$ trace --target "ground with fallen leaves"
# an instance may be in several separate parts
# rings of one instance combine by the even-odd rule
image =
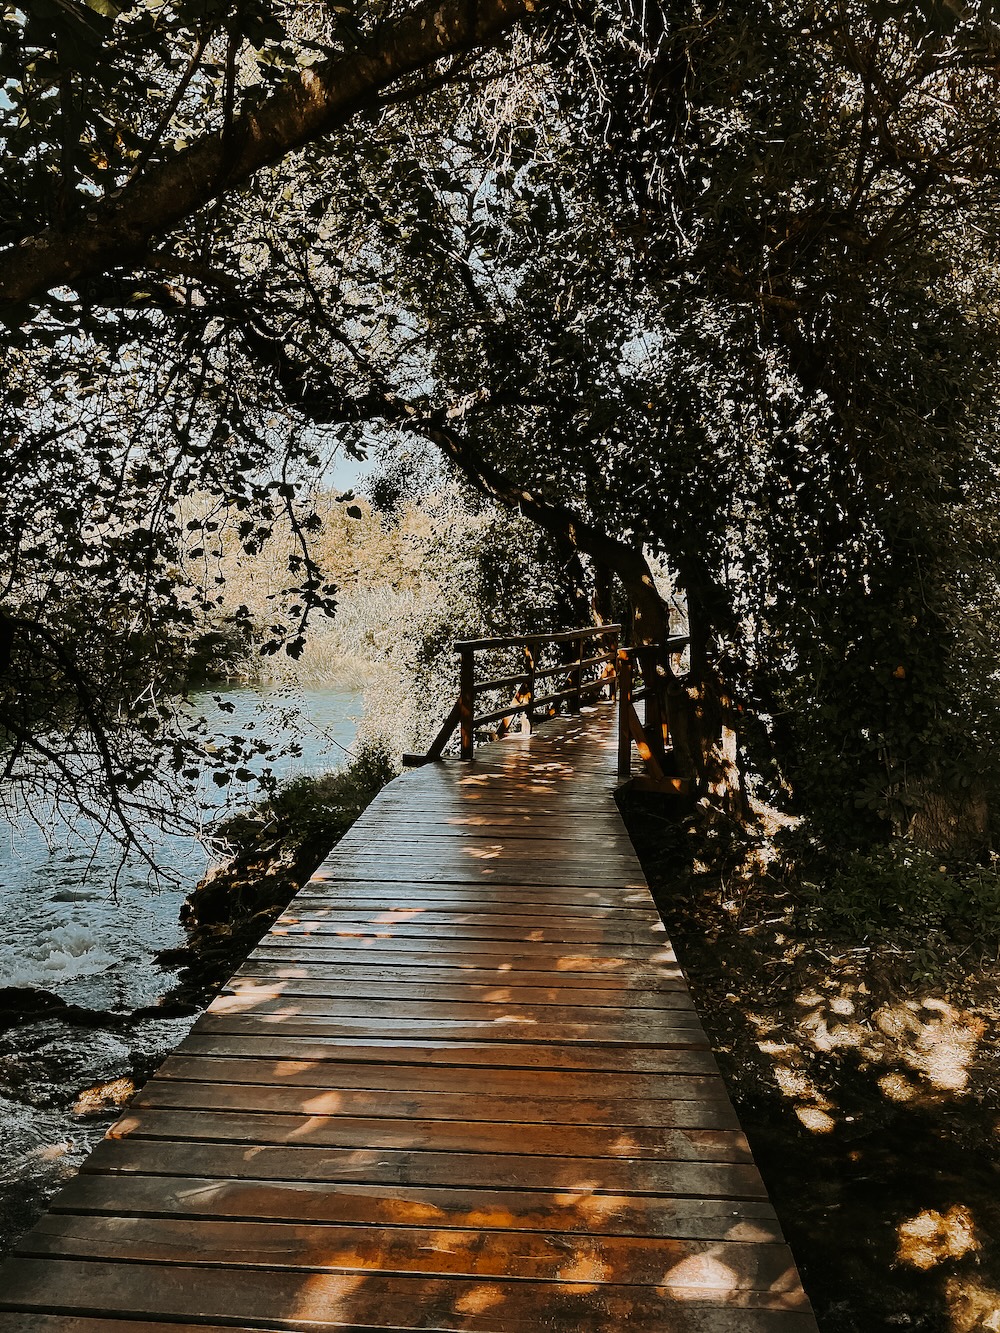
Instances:
[[[746,846],[707,847],[704,827],[647,803],[626,804],[623,811],[765,1181],[797,1260],[823,1333],[879,1333],[903,1329],[931,1333],[1000,1332],[1000,970],[997,939],[934,940],[934,952],[864,935],[832,939],[796,924],[794,889],[749,865]]]

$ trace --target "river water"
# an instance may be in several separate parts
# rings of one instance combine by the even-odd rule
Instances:
[[[205,872],[208,857],[197,840],[145,830],[167,878],[153,883],[147,866],[136,859],[116,875],[119,859],[113,846],[95,852],[85,826],[75,832],[59,823],[43,832],[31,824],[10,831],[0,842],[0,986],[45,990],[75,1006],[121,1014],[155,1003],[176,981],[175,974],[154,964],[154,954],[185,942],[177,917],[183,898]],[[101,1136],[110,1117],[96,1112],[77,1114],[101,1097],[78,1098],[82,1090],[117,1078],[141,1078],[175,1046],[190,1025],[191,1019],[155,1019],[115,1030],[113,1026],[76,1027],[54,1016],[0,1032],[0,1253],[11,1246],[54,1188],[74,1170]],[[271,763],[280,777],[325,771],[342,766],[353,743],[362,707],[361,695],[345,689],[256,691],[237,687],[194,696],[193,703],[222,735],[249,726],[269,740],[294,740],[301,753]],[[220,813],[253,801],[253,789],[220,790],[212,785],[204,791]],[[285,722],[290,708],[299,715],[290,728]]]

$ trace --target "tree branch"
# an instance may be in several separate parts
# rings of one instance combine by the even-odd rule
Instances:
[[[47,229],[26,239],[0,256],[0,308],[25,320],[30,316],[16,307],[39,299],[48,291],[136,261],[144,255],[150,243],[219,194],[246,181],[253,173],[341,126],[366,109],[376,107],[381,92],[408,75],[429,67],[443,57],[487,46],[515,23],[547,12],[554,0],[485,0],[470,6],[466,0],[427,0],[383,30],[364,48],[297,73],[255,109],[234,118],[229,136],[222,132],[206,135],[121,191],[95,204],[72,227]]]

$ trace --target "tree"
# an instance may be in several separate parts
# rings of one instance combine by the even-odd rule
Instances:
[[[316,143],[357,117],[376,127],[388,108],[466,73],[472,54],[522,18],[543,16],[532,0],[361,7],[356,14],[325,4],[305,18],[297,5],[257,2],[148,4],[35,0],[0,19],[0,129],[4,158],[0,199],[0,306],[8,328],[0,389],[0,531],[0,737],[9,799],[41,793],[83,809],[127,845],[134,840],[135,816],[151,809],[166,818],[177,806],[158,789],[164,763],[189,784],[209,761],[220,784],[241,773],[256,747],[237,737],[206,762],[204,727],[173,698],[188,653],[219,612],[219,593],[211,563],[223,524],[253,554],[283,516],[297,539],[264,649],[298,653],[309,614],[333,610],[333,590],[310,553],[308,537],[317,520],[296,501],[297,485],[321,464],[313,440],[300,434],[273,400],[258,402],[248,385],[224,385],[211,330],[167,318],[146,288],[178,278],[194,244],[222,250],[234,240],[212,208],[263,166]],[[193,494],[215,500],[185,521],[184,503]],[[180,576],[202,560],[200,581]]]
[[[357,449],[373,434],[421,432],[475,485],[621,577],[648,638],[661,638],[666,613],[649,577],[648,550],[664,558],[688,604],[692,632],[691,673],[671,687],[680,758],[703,785],[737,787],[730,740],[737,732],[771,786],[787,785],[842,838],[904,829],[928,796],[989,783],[998,714],[983,702],[995,680],[979,650],[994,610],[995,487],[987,463],[995,442],[997,132],[988,78],[996,50],[988,6],[961,15],[909,4],[817,6],[772,0],[756,7],[677,5],[632,16],[607,8],[519,46],[520,78],[498,83],[487,56],[467,82],[444,85],[415,117],[406,101],[383,109],[377,137],[348,122],[335,139],[278,161],[182,223],[130,270],[92,276],[86,309],[70,311],[113,364],[128,345],[144,367],[166,346],[175,414],[190,403],[193,441],[212,440],[209,459],[254,442],[256,415],[268,412]],[[53,332],[53,358],[77,364],[81,348]]]

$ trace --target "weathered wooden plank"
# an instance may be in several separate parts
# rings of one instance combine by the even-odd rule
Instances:
[[[444,967],[424,964],[410,957],[397,962],[391,959],[375,961],[354,953],[348,961],[322,950],[319,957],[309,958],[284,953],[272,958],[259,946],[236,976],[296,977],[343,981],[354,986],[380,985],[379,995],[395,994],[395,986],[429,984],[496,989],[527,987],[607,995],[611,1004],[619,1008],[622,1002],[618,997],[649,994],[687,994],[687,986],[680,967],[659,967],[652,979],[633,975],[633,969],[580,973],[508,966],[502,962],[479,966],[451,958]],[[639,1005],[635,1007],[673,1007],[668,1005]]]
[[[315,1060],[357,1064],[416,1064],[424,1067],[459,1066],[474,1069],[482,1067],[544,1071],[578,1070],[604,1075],[605,1071],[645,1074],[693,1073],[717,1074],[717,1067],[710,1051],[701,1049],[613,1045],[548,1045],[530,1042],[512,1043],[475,1041],[403,1040],[382,1036],[362,1040],[324,1036],[304,1036],[234,1017],[227,1020],[201,1020],[177,1048],[185,1054],[204,1053],[295,1060]]]
[[[411,1120],[508,1122],[577,1125],[597,1127],[645,1126],[649,1128],[738,1129],[735,1113],[721,1096],[660,1099],[579,1097],[574,1099],[519,1097],[513,1106],[511,1097],[472,1091],[460,1093],[422,1090],[394,1091],[383,1089],[324,1089],[238,1083],[186,1081],[157,1077],[149,1081],[130,1104],[130,1112],[147,1108],[258,1112],[299,1116],[343,1116],[355,1119],[385,1118]]]
[[[624,1328],[670,1333],[793,1333],[813,1329],[800,1291],[732,1291],[728,1269],[706,1270],[704,1285],[688,1285],[685,1275],[667,1273],[658,1289],[586,1281],[556,1283],[495,1279],[486,1281],[373,1274],[364,1276],[240,1269],[238,1281],[221,1282],[218,1269],[176,1264],[97,1263],[74,1260],[24,1258],[10,1264],[8,1290],[0,1299],[0,1307],[62,1308],[79,1315],[168,1316],[176,1321],[248,1320],[293,1329],[436,1329],[478,1333],[502,1329],[507,1333],[537,1333],[540,1309],[549,1328],[618,1333]],[[53,1280],[65,1297],[53,1299]]]
[[[505,1022],[502,1015],[495,1019],[397,1019],[382,1022],[376,1018],[330,1018],[280,1009],[276,1012],[227,1013],[212,1009],[199,1020],[197,1027],[200,1033],[246,1033],[276,1030],[283,1034],[331,1038],[352,1037],[357,1040],[379,1039],[389,1026],[397,1038],[410,1038],[415,1041],[463,1041],[470,1038],[478,1042],[507,1044],[524,1039],[525,1043],[553,1045],[623,1046],[632,1050],[644,1046],[652,1050],[669,1047],[707,1049],[707,1039],[699,1025],[679,1026],[667,1030],[661,1025],[654,1031],[649,1025],[535,1024],[526,1025],[517,1021]],[[646,1011],[665,1014],[671,1011]]]
[[[571,1026],[575,1029],[609,1028],[622,1033],[637,1028],[654,1040],[661,1032],[667,1037],[679,1028],[702,1030],[693,1008],[644,1010],[639,1013],[628,1008],[592,1007],[577,1005],[540,1005],[473,1003],[422,1000],[418,1002],[309,995],[290,995],[279,987],[246,985],[236,987],[217,997],[207,1012],[303,1015],[337,1018],[398,1019],[407,1021],[484,1022],[493,1025],[517,1024],[543,1030]]]
[[[564,1003],[535,1004],[516,1001],[441,1000],[424,997],[379,999],[361,995],[303,991],[296,994],[294,983],[234,981],[209,1009],[213,1012],[258,1012],[261,1005],[293,1007],[294,1012],[319,1014],[325,1016],[360,1016],[386,1018],[436,1018],[498,1020],[535,1024],[606,1024],[641,1023],[654,1029],[658,1023],[689,1025],[699,1023],[693,1005],[679,1003],[675,1006],[636,1010],[623,1006],[590,1006],[574,1003],[573,993],[564,994]]]
[[[773,1244],[784,1238],[768,1201],[634,1195],[567,1189],[555,1194],[546,1192],[339,1182],[334,1190],[326,1182],[238,1180],[206,1177],[84,1174],[74,1178],[58,1197],[57,1208],[63,1211],[142,1216],[317,1222],[358,1226],[440,1227],[475,1231],[505,1229],[517,1234],[537,1231],[562,1234],[590,1234]]]
[[[348,1148],[269,1144],[248,1146],[239,1142],[128,1138],[102,1140],[83,1166],[86,1172],[115,1172],[270,1180],[356,1181],[505,1190],[578,1191],[761,1200],[767,1195],[757,1169],[749,1164],[603,1157],[598,1158],[386,1148]]]
[[[325,864],[314,874],[313,880],[350,879],[380,882],[419,880],[428,883],[485,881],[510,884],[561,886],[568,881],[580,887],[603,887],[627,889],[641,889],[634,876],[624,877],[613,867],[605,870],[584,860],[554,861],[549,864],[535,862],[527,855],[517,859],[506,857],[493,861],[447,856],[435,857],[428,853],[422,856],[397,855],[393,857],[354,855]]]
[[[295,946],[283,940],[265,940],[251,956],[252,961],[284,966],[301,965],[349,968],[352,964],[367,973],[378,968],[386,969],[388,979],[424,978],[430,973],[451,973],[455,980],[488,981],[555,979],[560,986],[576,984],[585,987],[599,987],[604,980],[612,980],[641,989],[684,979],[678,964],[649,962],[616,956],[583,955],[577,947],[558,953],[521,955],[520,947],[491,953],[461,949],[435,951],[382,947],[347,941],[341,948],[311,942]]]
[[[358,1118],[343,1114],[308,1113],[304,1115],[259,1113],[229,1109],[215,1110],[132,1107],[108,1130],[109,1139],[137,1138],[176,1141],[232,1142],[263,1145],[382,1148],[436,1152],[510,1154],[520,1157],[557,1155],[563,1158],[593,1158],[604,1156],[613,1160],[678,1162],[749,1163],[752,1157],[742,1132],[730,1129],[679,1129],[630,1125],[536,1124],[477,1120]]]
[[[459,894],[464,901],[486,904],[493,902],[507,904],[521,901],[540,906],[547,904],[557,909],[584,906],[619,908],[634,906],[647,910],[651,902],[648,890],[616,886],[606,888],[578,885],[566,879],[562,884],[528,885],[509,882],[471,885],[460,881],[436,884],[417,879],[354,880],[348,875],[339,875],[332,872],[328,874],[319,873],[305,885],[294,901],[333,903],[346,894],[379,900],[400,899],[410,895],[425,898],[451,901]]]
[[[585,1276],[592,1282],[658,1287],[671,1272],[675,1288],[706,1287],[727,1269],[732,1291],[794,1290],[798,1280],[786,1245],[579,1234],[407,1227],[358,1228],[329,1225],[59,1214],[43,1218],[21,1249],[25,1256],[127,1260],[160,1264],[197,1262],[198,1256],[211,1255],[211,1262],[239,1268],[310,1269],[319,1272],[421,1273],[426,1276],[481,1277],[580,1282]]]
[[[338,951],[360,950],[367,953],[403,954],[480,957],[502,961],[535,960],[536,964],[558,972],[617,969],[630,961],[652,968],[659,964],[678,965],[673,950],[659,941],[647,944],[607,945],[570,942],[561,948],[557,942],[524,940],[499,941],[455,938],[438,938],[430,946],[426,939],[411,939],[372,935],[335,937],[330,940],[329,948]],[[322,936],[310,937],[308,941],[268,933],[259,947],[262,953],[278,950],[321,949],[325,947]]]
[[[386,913],[434,914],[457,922],[491,920],[516,924],[543,917],[551,921],[554,906],[558,907],[558,915],[571,925],[599,922],[616,922],[628,925],[655,924],[660,917],[649,905],[603,906],[540,902],[533,899],[506,899],[493,895],[488,902],[483,895],[455,888],[429,886],[422,892],[394,893],[376,888],[374,893],[335,891],[321,897],[307,895],[304,891],[297,896],[289,912],[303,919],[321,919],[331,914],[341,914],[353,916]]]
[[[331,860],[349,859],[352,855],[361,854],[394,856],[416,854],[442,856],[459,854],[482,858],[498,858],[510,855],[516,860],[526,857],[563,860],[567,858],[567,840],[548,837],[537,830],[530,836],[522,830],[520,837],[489,835],[473,830],[436,831],[423,826],[411,833],[405,831],[409,826],[396,827],[391,822],[377,825],[377,832],[358,825],[341,839]],[[602,836],[573,837],[572,846],[586,851],[587,857],[598,864],[625,867],[633,876],[642,872],[631,845],[622,830]]]
[[[541,913],[533,920],[512,924],[493,918],[476,921],[435,921],[420,913],[409,914],[382,912],[370,914],[314,916],[282,917],[269,931],[269,938],[290,936],[310,940],[332,938],[420,939],[433,941],[486,940],[504,942],[543,942],[559,945],[629,946],[640,945],[662,947],[664,935],[662,924],[640,924],[636,927],[614,923],[575,924],[567,922],[545,923]]]
[[[427,1003],[456,1002],[460,1004],[562,1006],[582,1006],[627,1010],[634,1013],[646,1009],[693,1010],[694,1006],[686,990],[681,988],[660,991],[617,988],[592,989],[584,987],[513,985],[485,985],[474,983],[448,984],[429,981],[399,981],[394,975],[386,987],[386,976],[370,981],[363,975],[359,978],[325,977],[320,964],[313,974],[302,968],[249,962],[231,980],[223,990],[228,993],[254,988],[285,995],[321,995],[354,999],[366,998],[396,1002]]]
[[[353,924],[422,924],[452,927],[461,926],[523,928],[531,929],[541,924],[553,926],[551,906],[543,904],[492,904],[488,908],[467,900],[455,899],[444,904],[413,899],[390,905],[383,900],[352,905],[350,899],[336,898],[327,902],[296,902],[278,918],[276,924],[302,923]],[[559,925],[571,930],[626,930],[661,936],[666,932],[656,912],[634,909],[584,909],[561,913]]]
[[[230,1056],[215,1052],[226,1040],[205,1043],[209,1053],[191,1054],[174,1053],[165,1061],[145,1090],[161,1086],[166,1080],[205,1081],[220,1084],[266,1084],[277,1093],[294,1088],[386,1093],[428,1093],[503,1100],[518,1098],[518,1117],[533,1119],[532,1108],[537,1107],[539,1120],[554,1118],[548,1104],[601,1098],[619,1114],[627,1114],[630,1104],[655,1106],[656,1123],[668,1124],[672,1104],[688,1100],[729,1101],[720,1075],[678,1073],[656,1074],[624,1073],[534,1069],[531,1074],[529,1099],[524,1099],[525,1075],[521,1070],[483,1066],[364,1063],[346,1063],[325,1059],[260,1059],[247,1055]]]

